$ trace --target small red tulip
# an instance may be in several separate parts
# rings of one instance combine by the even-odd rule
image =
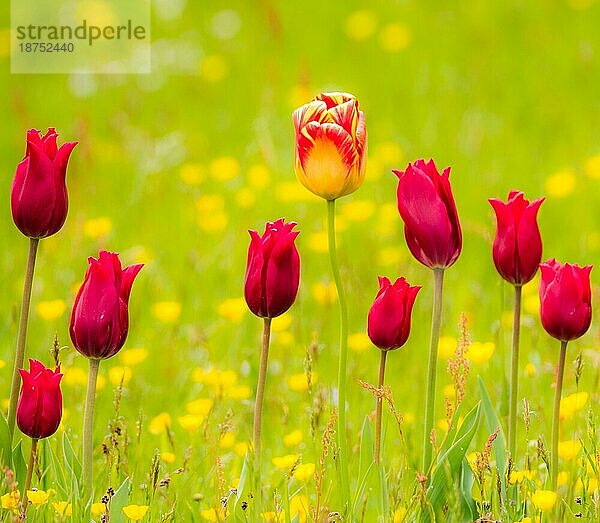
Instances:
[[[379,277],[379,290],[369,312],[368,319],[368,334],[374,345],[383,350],[397,349],[405,344],[409,336],[411,320],[411,314],[415,299],[421,287],[409,285],[405,278],[398,278],[393,285],[387,277]]]
[[[122,269],[118,254],[104,251],[100,251],[98,259],[92,257],[88,259],[89,264],[84,281],[76,297],[72,312],[70,327],[70,335],[75,347],[80,353],[89,358],[104,359],[114,356],[124,344],[128,333],[129,320],[128,313],[128,302],[133,282],[143,265],[138,264]]]
[[[299,232],[292,229],[298,224],[292,222],[284,223],[284,219],[280,219],[274,222],[267,222],[264,233],[261,238],[257,231],[249,230],[251,241],[249,246],[245,279],[245,298],[249,308],[256,316],[272,318],[279,316],[289,309],[295,300],[299,286],[300,260],[298,252],[294,242]]]
[[[431,268],[447,268],[455,262],[461,252],[462,244],[462,234],[456,207],[449,180],[450,167],[439,173],[433,160],[426,162],[421,159],[409,165],[405,171],[393,170],[399,179],[397,191],[397,200],[399,212],[405,224],[405,236],[409,249],[418,261]]]
[[[60,388],[60,382],[63,375],[60,372],[60,366],[53,371],[35,359],[30,359],[30,371],[19,369],[22,379],[22,387],[18,402],[16,417],[18,428],[27,436],[37,439],[48,437],[55,433],[60,424],[62,415],[62,396]]]
[[[32,129],[27,132],[27,146],[25,158],[18,165],[12,186],[11,197],[11,203],[13,219],[16,225],[23,234],[31,238],[44,238],[54,234],[60,230],[66,219],[68,208],[68,198],[66,184],[66,173],[69,157],[77,142],[68,142],[57,148],[57,134],[54,128],[49,128],[46,134],[42,136],[40,131]]]
[[[591,305],[591,295],[590,274],[593,266],[578,267],[578,265],[566,263],[562,264],[553,259],[540,264],[541,280],[539,289],[541,322],[545,330],[553,337],[562,341],[569,341],[581,337],[588,329],[591,323],[592,310]]]
[[[517,191],[510,191],[506,204],[495,197],[488,200],[494,209],[497,220],[497,230],[493,246],[493,259],[498,272],[507,281],[515,285],[524,285],[532,279],[537,271],[542,255],[542,242],[537,220],[537,215],[544,198],[537,199],[532,202],[524,198],[524,193]]]

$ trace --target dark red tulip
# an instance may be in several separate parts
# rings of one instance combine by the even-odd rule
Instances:
[[[405,224],[405,236],[409,249],[418,261],[431,268],[447,268],[455,262],[461,252],[462,244],[462,234],[456,207],[449,180],[450,167],[439,173],[433,160],[426,162],[421,159],[409,165],[405,171],[393,170],[399,179],[397,191],[397,200],[399,212]]]
[[[552,259],[540,264],[541,280],[539,289],[540,303],[540,314],[543,327],[552,337],[562,341],[569,341],[581,337],[588,329],[591,323],[591,295],[590,274],[593,266],[578,267],[578,265],[566,263],[562,264]]]
[[[393,285],[387,277],[379,277],[379,290],[369,312],[368,319],[368,334],[374,345],[383,350],[397,349],[405,344],[408,338],[410,330],[412,308],[421,286],[411,286],[404,277],[398,278]]]
[[[257,231],[249,230],[251,241],[249,246],[245,279],[245,298],[249,308],[256,316],[272,318],[279,316],[289,309],[295,300],[299,286],[300,258],[294,242],[299,232],[293,230],[297,224],[293,222],[285,223],[283,218],[273,222],[267,222],[264,233],[261,237]]]
[[[32,129],[27,132],[27,146],[25,158],[18,164],[12,187],[11,196],[11,203],[13,219],[16,225],[23,234],[31,238],[44,238],[54,234],[60,230],[66,219],[68,208],[68,198],[66,184],[66,173],[68,161],[71,153],[77,142],[68,142],[57,148],[57,134],[54,128],[49,128],[46,134],[42,136],[40,131]]]
[[[128,304],[131,288],[135,278],[143,266],[142,264],[131,265],[123,270],[117,253],[100,251],[98,259],[92,257],[88,259],[89,264],[84,281],[76,297],[72,312],[70,326],[70,335],[75,347],[80,353],[89,358],[100,359],[110,358],[118,352],[125,342],[129,327]]]
[[[544,198],[537,199],[531,202],[525,198],[523,192],[511,190],[506,203],[494,198],[488,200],[495,211],[497,222],[497,230],[493,246],[493,259],[498,272],[507,281],[515,285],[524,285],[532,279],[537,271],[542,255],[542,242],[537,220],[537,215]]]
[[[30,358],[30,371],[19,369],[22,379],[22,387],[18,402],[16,417],[18,428],[27,436],[37,439],[49,437],[56,432],[60,424],[62,415],[62,396],[60,388],[60,383],[62,376],[59,365],[54,372],[38,361]]]

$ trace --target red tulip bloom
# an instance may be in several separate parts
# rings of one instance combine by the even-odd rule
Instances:
[[[397,200],[399,212],[405,224],[405,236],[409,249],[418,261],[433,269],[450,267],[456,260],[462,249],[462,235],[458,215],[449,180],[450,168],[446,168],[440,175],[432,159],[427,162],[421,159],[409,165],[405,171],[393,170],[399,179],[397,191]]]
[[[387,277],[379,277],[379,291],[369,312],[368,319],[368,334],[374,345],[383,350],[397,349],[405,344],[409,336],[411,320],[411,314],[415,299],[421,287],[409,285],[405,278],[398,278],[393,285]]]
[[[541,322],[545,330],[553,337],[562,341],[569,341],[581,337],[588,329],[591,323],[591,295],[590,274],[592,266],[579,267],[578,265],[566,263],[562,264],[553,259],[540,264],[541,280],[539,289]]]
[[[88,259],[89,264],[84,281],[76,297],[72,312],[70,327],[70,335],[75,347],[80,353],[89,358],[100,359],[110,358],[118,352],[125,342],[128,332],[129,321],[128,312],[128,302],[133,282],[143,265],[138,264],[122,269],[118,254],[104,251],[100,251],[98,259],[92,257]]]
[[[27,146],[25,158],[18,164],[12,187],[11,202],[13,219],[16,225],[23,234],[31,238],[44,238],[54,234],[60,230],[66,219],[68,208],[68,198],[66,184],[66,173],[68,161],[71,153],[77,142],[68,142],[57,148],[57,134],[54,128],[49,128],[46,134],[42,136],[40,131],[32,129],[27,132]]]
[[[245,298],[249,308],[256,316],[272,318],[279,316],[289,309],[295,300],[299,284],[300,260],[298,252],[294,242],[299,232],[293,230],[297,224],[293,222],[284,223],[284,219],[280,219],[274,222],[267,222],[264,234],[260,236],[257,231],[249,230],[251,241],[249,246],[245,279]]]
[[[55,433],[60,424],[62,415],[62,396],[60,388],[60,383],[62,376],[59,365],[54,372],[35,359],[30,359],[30,371],[19,369],[22,379],[22,387],[18,402],[16,418],[19,429],[27,436],[37,439],[48,437]]]
[[[500,276],[514,285],[524,285],[532,279],[537,271],[542,255],[542,242],[537,220],[537,215],[544,198],[537,199],[532,202],[524,198],[524,193],[517,191],[510,191],[506,204],[495,197],[488,200],[494,209],[497,220],[497,230],[493,246],[493,259]]]

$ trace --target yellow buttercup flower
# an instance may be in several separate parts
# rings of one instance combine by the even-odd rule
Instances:
[[[87,385],[87,375],[86,371],[78,367],[72,367],[68,368],[62,368],[64,375],[62,381],[65,385],[74,386],[83,386]]]
[[[319,201],[317,196],[310,192],[304,191],[299,191],[297,182],[292,181],[290,182],[282,182],[277,185],[275,191],[277,200],[283,202],[289,203],[300,202],[314,202]]]
[[[176,323],[180,317],[181,311],[181,304],[176,301],[162,301],[154,304],[152,310],[155,317],[160,321],[164,323]]]
[[[180,425],[184,429],[189,432],[194,432],[201,426],[204,421],[205,417],[191,414],[187,414],[182,416],[178,417],[178,421]]]
[[[569,472],[565,471],[560,471],[557,477],[557,487],[560,487],[568,484],[570,475],[569,476]]]
[[[30,503],[36,507],[47,503],[49,496],[48,492],[41,490],[27,490],[27,498]]]
[[[272,462],[275,467],[286,470],[290,470],[299,459],[302,456],[299,454],[290,454],[286,455],[272,458]]]
[[[293,447],[299,445],[303,440],[303,434],[301,430],[297,429],[284,436],[283,442],[286,447]]]
[[[379,37],[379,41],[380,45],[385,51],[393,53],[399,52],[405,49],[411,43],[412,35],[410,28],[404,24],[396,23],[392,23],[385,26],[381,31]]]
[[[588,392],[583,391],[571,394],[562,398],[560,403],[560,407],[561,411],[560,414],[561,419],[569,419],[573,417],[576,413],[582,410],[585,406],[588,400],[589,396]]]
[[[133,348],[121,351],[120,356],[121,360],[125,366],[133,366],[138,364],[144,361],[148,357],[148,353],[147,349],[143,348]]]
[[[219,316],[226,320],[236,324],[241,322],[248,311],[248,308],[244,298],[230,298],[223,301],[218,305],[217,310]]]
[[[222,392],[224,397],[235,400],[239,401],[249,399],[252,395],[252,390],[250,387],[243,385],[238,385],[224,388]]]
[[[320,282],[313,285],[311,289],[313,297],[321,306],[330,305],[337,301],[337,290],[333,282],[324,283]]]
[[[392,247],[385,247],[379,250],[376,255],[376,259],[378,264],[384,266],[389,267],[398,265],[405,260],[406,256],[405,252],[402,248],[396,247],[390,246]]]
[[[573,169],[569,168],[564,168],[546,179],[545,186],[545,191],[548,196],[558,198],[567,196],[573,192],[576,184],[576,175]]]
[[[161,434],[171,428],[172,422],[171,415],[166,412],[162,412],[151,420],[149,424],[149,430],[151,434],[157,435]]]
[[[531,378],[535,376],[537,372],[536,368],[534,364],[530,362],[528,362],[525,366],[524,370],[526,375]]]
[[[582,446],[579,440],[568,440],[566,441],[562,441],[558,443],[558,455],[567,462],[573,459],[578,456],[581,451]]]
[[[61,516],[71,516],[72,514],[72,504],[65,501],[61,501],[57,502],[51,503],[56,512]]]
[[[211,410],[214,404],[213,400],[209,398],[202,398],[188,402],[186,406],[186,410],[191,414],[202,416],[207,416]]]
[[[466,352],[466,356],[473,364],[477,365],[485,363],[489,361],[493,354],[495,350],[495,343],[491,342],[473,342],[469,347]]]
[[[315,467],[315,463],[308,463],[304,464],[299,464],[294,470],[293,476],[298,480],[304,482],[308,481],[314,477]]]
[[[291,313],[288,311],[283,314],[277,317],[272,319],[271,327],[272,333],[280,333],[288,330],[291,325],[292,319]]]
[[[203,165],[195,163],[187,163],[181,166],[179,173],[181,180],[188,185],[194,186],[201,184],[205,177],[205,169]]]
[[[228,181],[237,177],[240,169],[239,163],[236,158],[229,156],[223,156],[212,161],[210,165],[210,173],[213,178],[218,181]]]
[[[176,459],[176,455],[174,453],[167,451],[165,451],[160,453],[160,457],[162,461],[168,464],[170,464],[174,463]]]
[[[531,496],[531,501],[537,508],[543,512],[547,512],[551,511],[556,503],[558,497],[556,492],[551,491],[547,490],[536,490]]]
[[[146,514],[149,508],[148,506],[144,505],[135,505],[134,504],[123,507],[123,511],[128,518],[133,521],[138,521],[142,519]]]
[[[370,200],[356,200],[345,204],[340,208],[341,216],[345,218],[349,222],[359,222],[366,221],[374,215],[376,208],[375,203]]]
[[[15,490],[7,493],[1,496],[0,500],[3,509],[13,510],[17,509],[19,504],[20,495],[19,491]]]
[[[91,511],[93,516],[98,517],[105,513],[106,511],[106,505],[103,503],[93,503],[91,506]]]
[[[103,237],[109,234],[112,230],[113,225],[111,219],[107,217],[98,217],[100,218],[89,219],[84,222],[83,227],[83,231],[85,236],[91,239],[95,240]]]
[[[373,12],[366,10],[358,10],[349,15],[346,21],[346,33],[348,37],[354,40],[366,40],[374,34],[377,22]]]
[[[394,511],[393,518],[393,523],[401,523],[403,522],[405,518],[407,513],[407,509],[404,507],[400,507]]]
[[[267,187],[270,182],[270,174],[268,168],[264,165],[258,164],[252,166],[248,171],[247,175],[248,183],[257,189],[263,189]]]
[[[39,316],[43,319],[48,321],[52,321],[57,319],[62,316],[66,309],[66,304],[64,300],[60,299],[44,301],[39,302],[36,307],[36,311]]]
[[[232,431],[230,431],[221,435],[219,442],[219,447],[225,449],[229,449],[234,447],[236,442],[236,433]]]
[[[509,483],[511,484],[522,483],[525,479],[530,480],[535,476],[535,470],[524,470],[520,471],[516,470],[511,470],[509,478]]]
[[[131,380],[132,376],[132,372],[130,368],[126,367],[114,366],[109,369],[108,374],[109,380],[113,386],[126,385]]]
[[[308,390],[308,381],[307,377],[305,373],[297,373],[289,376],[287,382],[290,389],[297,392],[304,392]],[[316,383],[318,379],[318,375],[316,372],[312,372],[311,377],[311,384]]]
[[[243,209],[248,209],[254,206],[256,202],[256,196],[254,192],[248,188],[244,187],[236,192],[235,196],[236,202],[239,207]]]
[[[438,343],[438,352],[439,356],[445,359],[448,359],[453,356],[456,350],[457,346],[457,342],[456,338],[448,336],[441,336]]]
[[[356,352],[362,352],[367,350],[373,346],[367,334],[363,332],[351,334],[348,338],[348,347],[352,350]]]
[[[250,443],[248,442],[236,442],[233,447],[234,452],[238,455],[242,457],[246,455],[250,449]]]

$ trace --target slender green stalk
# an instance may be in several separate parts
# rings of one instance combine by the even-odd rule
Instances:
[[[26,345],[27,330],[33,280],[37,250],[39,243],[39,239],[31,238],[30,243],[23,290],[17,340],[12,378],[7,422],[9,430],[9,439],[12,449],[12,443],[15,427],[17,405],[21,380],[19,370],[23,367]]]
[[[430,439],[431,432],[433,428],[435,407],[436,378],[438,346],[440,334],[442,306],[443,284],[444,268],[433,268],[434,280],[434,286],[432,320],[428,365],[428,370],[425,419],[423,442],[423,470],[426,474],[430,467],[432,458],[432,447]]]
[[[512,341],[511,374],[510,385],[510,401],[509,410],[508,431],[509,451],[514,463],[516,456],[516,436],[517,414],[518,383],[519,375],[519,356],[520,334],[521,304],[522,287],[519,285],[514,285],[514,311]]]
[[[558,450],[559,434],[560,412],[560,403],[561,399],[565,364],[566,359],[567,341],[561,341],[559,361],[557,371],[554,406],[552,427],[551,466],[550,473],[552,490],[556,490],[557,486],[558,468]]]
[[[255,458],[255,468],[257,481],[257,485],[260,489],[261,453],[261,438],[262,416],[264,393],[266,381],[270,340],[271,324],[271,318],[264,318],[262,341],[262,347],[260,359],[259,373],[254,412],[253,437],[253,446]]]
[[[33,471],[35,465],[37,450],[38,438],[32,438],[32,441],[30,453],[29,460],[23,492],[22,497],[21,520],[26,522],[26,516],[28,508],[28,502],[27,493],[30,488]]]
[[[380,462],[381,442],[382,411],[383,398],[379,396],[377,397],[376,418],[375,450],[374,457],[374,461],[377,466]],[[381,354],[379,371],[378,388],[381,390],[384,384],[385,367],[386,361],[387,351],[381,350]]]
[[[93,430],[94,408],[96,396],[96,386],[100,360],[89,358],[89,368],[88,381],[84,414],[83,441],[83,476],[82,480],[85,494],[84,503],[86,503],[90,500],[93,493]]]
[[[338,372],[338,422],[337,439],[339,451],[339,457],[341,484],[341,492],[344,503],[350,503],[350,495],[346,430],[346,395],[347,361],[348,315],[347,303],[338,265],[335,231],[335,200],[327,201],[328,209],[328,243],[331,267],[337,290],[340,315],[340,346]]]

